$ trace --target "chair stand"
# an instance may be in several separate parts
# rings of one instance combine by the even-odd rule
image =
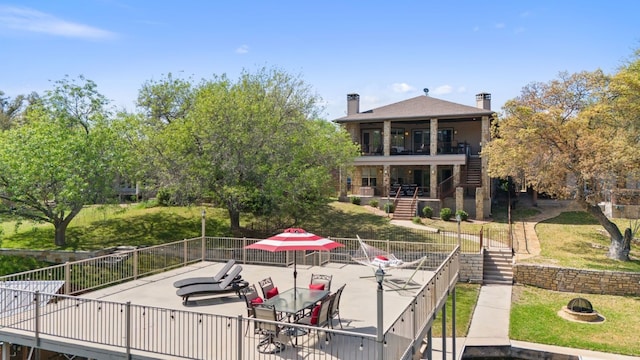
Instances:
[[[269,334],[261,339],[257,347],[258,352],[265,354],[274,354],[282,352],[286,349],[286,345],[281,342],[276,340],[275,336],[273,334]]]

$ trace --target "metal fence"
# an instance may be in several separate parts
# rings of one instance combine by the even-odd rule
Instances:
[[[88,346],[103,346],[115,348],[114,352],[130,356],[133,350],[175,357],[204,359],[209,358],[227,358],[242,359],[283,358],[284,354],[269,355],[256,352],[256,345],[263,337],[247,329],[255,328],[255,318],[233,317],[83,298],[72,296],[179,267],[205,259],[218,261],[232,258],[239,262],[279,266],[286,266],[293,261],[293,253],[246,250],[244,247],[260,239],[207,237],[184,240],[164,245],[138,249],[7,276],[0,278],[0,333],[10,343],[9,333],[17,331],[30,337],[38,344],[38,339],[45,336],[84,343]],[[391,252],[410,261],[417,256],[427,256],[428,261],[422,266],[435,272],[433,279],[416,291],[413,300],[396,321],[385,331],[380,342],[375,335],[289,324],[289,328],[300,328],[306,335],[301,337],[283,336],[291,343],[297,357],[309,357],[321,359],[409,359],[421,343],[438,309],[442,307],[458,276],[460,247],[454,245],[378,240],[365,240],[368,244]],[[353,262],[349,256],[359,248],[358,239],[335,239],[346,246],[324,254],[297,252],[305,263],[314,265],[329,261],[341,263]],[[60,283],[64,280],[63,294],[47,293],[32,289],[18,288],[10,284],[35,281]]]

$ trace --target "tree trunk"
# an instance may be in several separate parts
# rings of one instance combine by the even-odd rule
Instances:
[[[81,205],[76,205],[66,217],[64,217],[64,213],[61,213],[59,217],[54,218],[53,224],[55,229],[55,246],[62,247],[66,246],[66,230],[69,224],[82,209],[84,207]]]
[[[66,246],[66,232],[67,226],[69,222],[65,221],[61,221],[63,222],[57,222],[54,224],[55,230],[55,245],[59,247],[63,247]]]
[[[240,212],[238,211],[233,210],[229,209],[230,222],[231,230],[236,230],[240,228]]]
[[[623,238],[619,241],[613,241],[613,237],[612,239],[608,254],[608,258],[624,261],[629,261],[630,245],[633,236],[631,228],[626,228]]]
[[[623,236],[616,224],[609,220],[598,205],[593,205],[589,204],[584,201],[581,201],[582,204],[590,214],[592,214],[596,219],[605,229],[610,234],[611,241],[607,257],[616,260],[625,261],[629,261],[629,253],[631,237],[632,237],[631,229],[625,230],[625,235]]]

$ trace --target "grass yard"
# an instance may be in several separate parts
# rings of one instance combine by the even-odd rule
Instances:
[[[121,245],[153,245],[200,236],[202,207],[153,207],[147,208],[141,205],[126,206],[112,205],[104,206],[87,206],[72,221],[67,230],[67,250],[87,250],[111,247]],[[19,223],[15,221],[6,221],[1,223],[2,229],[0,246],[4,248],[55,249],[54,240],[54,228],[52,224],[27,221]],[[224,222],[226,211],[219,209],[211,209],[207,208],[207,233],[217,234],[228,233],[228,222]]]
[[[541,255],[527,260],[526,262],[551,264],[566,267],[587,269],[606,270],[629,271],[636,272],[640,271],[640,252],[637,246],[632,245],[631,254],[632,261],[624,262],[608,259],[606,256],[610,242],[608,235],[592,216],[585,212],[574,211],[565,212],[554,218],[536,224],[536,231],[541,244]],[[623,219],[618,226],[628,226],[628,219],[625,224]]]
[[[470,326],[471,320],[479,294],[480,288],[479,284],[458,283],[456,286],[456,337],[465,337]],[[452,333],[452,325],[451,321],[452,317],[452,305],[451,294],[446,302],[446,327],[447,337],[451,337]],[[433,323],[432,332],[432,337],[442,337],[441,312],[439,312]]]
[[[629,355],[640,355],[640,343],[637,336],[640,330],[640,298],[603,295],[581,294],[551,291],[525,286],[514,286],[513,290],[510,323],[510,339],[567,347]],[[583,297],[590,301],[597,312],[603,316],[606,320],[600,323],[582,323],[572,322],[560,317],[557,312],[571,300],[577,297]]]
[[[123,245],[142,246],[155,245],[200,236],[201,226],[201,210],[206,209],[206,232],[207,236],[265,237],[284,227],[297,226],[325,236],[352,237],[359,235],[364,238],[369,238],[412,241],[425,241],[425,236],[432,236],[427,233],[390,224],[390,219],[376,215],[365,207],[347,203],[333,202],[317,210],[315,214],[296,223],[286,224],[265,223],[249,214],[242,214],[241,221],[242,233],[231,232],[227,211],[223,209],[197,206],[191,207],[148,207],[143,204],[124,206],[117,205],[87,206],[72,221],[67,230],[67,245],[63,250],[89,250]],[[53,242],[54,236],[54,229],[52,224],[27,221],[19,222],[7,220],[0,223],[0,248],[56,249]]]

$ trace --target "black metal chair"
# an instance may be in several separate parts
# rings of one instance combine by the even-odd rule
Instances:
[[[275,287],[271,278],[272,277],[269,277],[259,281],[259,285],[261,288],[264,298],[267,299],[269,298],[268,293],[270,291]]]
[[[312,274],[311,277],[310,281],[310,285],[319,284],[324,284],[324,290],[330,291],[331,283],[332,279],[332,275],[316,274]]]
[[[283,327],[277,323],[277,315],[274,307],[267,305],[259,305],[254,307],[255,321],[255,333],[264,336],[258,343],[257,348],[260,353],[267,354],[273,354],[281,352],[286,349],[286,345],[278,339],[279,336],[283,329]],[[259,320],[266,320],[270,322],[264,322]]]
[[[341,320],[339,310],[339,306],[342,293],[346,285],[347,284],[343,284],[336,292],[335,294],[335,298],[332,304],[330,312],[330,325],[332,329],[333,327],[333,319],[337,317],[341,329],[343,328],[341,322]]]
[[[331,294],[323,299],[318,306],[319,307],[317,311],[313,311],[308,315],[298,320],[296,323],[310,326],[314,326],[319,328],[330,327],[331,318],[330,314],[333,301],[335,300],[336,294]],[[318,339],[318,343],[322,346],[320,340],[320,330],[317,330],[316,333]],[[330,337],[330,333],[325,332],[328,341]]]
[[[241,295],[244,299],[246,304],[247,312],[247,316],[250,318],[255,318],[255,309],[254,309],[257,304],[254,304],[253,300],[260,298],[257,292],[255,285],[251,285],[241,290]],[[250,325],[247,325],[247,329],[245,331],[245,336],[248,331]]]

